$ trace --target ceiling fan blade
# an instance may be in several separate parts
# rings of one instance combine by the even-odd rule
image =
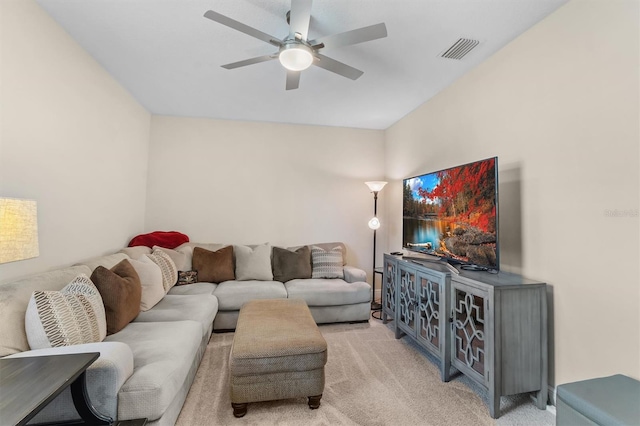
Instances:
[[[300,71],[295,71],[287,70],[286,85],[286,90],[290,90],[297,89],[299,86],[300,77],[301,73]]]
[[[309,42],[313,47],[320,45],[317,49],[333,48],[351,45],[386,37],[387,35],[386,25],[382,23],[377,24],[349,31],[320,38]]]
[[[340,75],[350,79],[355,80],[359,78],[364,72],[343,63],[320,54],[314,55],[319,59],[312,63],[317,66]]]
[[[207,18],[224,25],[258,39],[277,46],[281,46],[282,42],[277,38],[242,23],[211,10],[208,10],[203,16]]]
[[[256,57],[228,64],[222,65],[223,68],[228,69],[233,69],[245,66],[259,63],[275,59],[278,55],[264,55],[262,56]]]
[[[290,37],[294,38],[296,33],[300,33],[302,40],[307,40],[311,14],[312,0],[291,0],[290,21]]]

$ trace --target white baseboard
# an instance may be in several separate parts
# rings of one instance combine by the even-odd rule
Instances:
[[[548,411],[555,416],[556,416],[556,388],[550,385],[548,387],[548,403],[546,407],[546,411]],[[535,403],[535,395],[531,393],[530,399]]]
[[[556,397],[556,389],[554,386],[550,385],[548,387],[548,398],[551,405],[552,406],[554,407],[554,413],[555,415]]]

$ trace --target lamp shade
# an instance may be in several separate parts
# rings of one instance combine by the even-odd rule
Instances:
[[[383,188],[387,183],[386,181],[367,181],[369,182],[365,182],[365,183],[369,188],[372,192],[378,192],[382,190]]]
[[[379,229],[381,224],[378,218],[377,217],[373,217],[368,223],[368,225],[370,229],[375,230]]]
[[[39,253],[37,222],[37,206],[36,201],[30,200],[23,200],[8,198],[0,198],[0,263],[5,263],[37,257]]]

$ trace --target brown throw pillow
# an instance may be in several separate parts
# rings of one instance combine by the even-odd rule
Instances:
[[[129,261],[125,259],[118,263],[110,270],[102,266],[98,266],[93,272],[91,276],[91,280],[98,289],[103,300],[105,308],[108,335],[116,333],[121,330],[137,316],[140,311],[141,295],[141,283],[139,277],[134,268]]]
[[[312,272],[310,250],[308,246],[304,246],[294,251],[289,250],[277,247],[273,247],[272,256],[272,268],[275,281],[286,282],[295,279],[300,279],[311,278]]]
[[[233,246],[228,246],[214,252],[196,246],[193,251],[193,260],[192,258],[193,270],[197,270],[198,280],[202,282],[220,283],[221,282],[235,279],[235,271],[233,259]]]

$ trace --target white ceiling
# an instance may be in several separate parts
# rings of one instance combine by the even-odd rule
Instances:
[[[289,33],[285,15],[290,8],[290,0],[36,0],[50,15],[145,107],[153,114],[380,129],[386,129],[562,5],[568,0],[313,0],[309,39],[342,32],[382,22],[387,25],[388,37],[356,45],[323,51],[325,55],[364,71],[364,75],[354,82],[315,66],[302,72],[299,89],[285,91],[285,71],[277,60],[231,70],[222,69],[220,65],[274,52],[278,48],[202,17],[210,9],[282,39]],[[461,37],[476,39],[481,43],[461,60],[439,58],[441,53]]]

